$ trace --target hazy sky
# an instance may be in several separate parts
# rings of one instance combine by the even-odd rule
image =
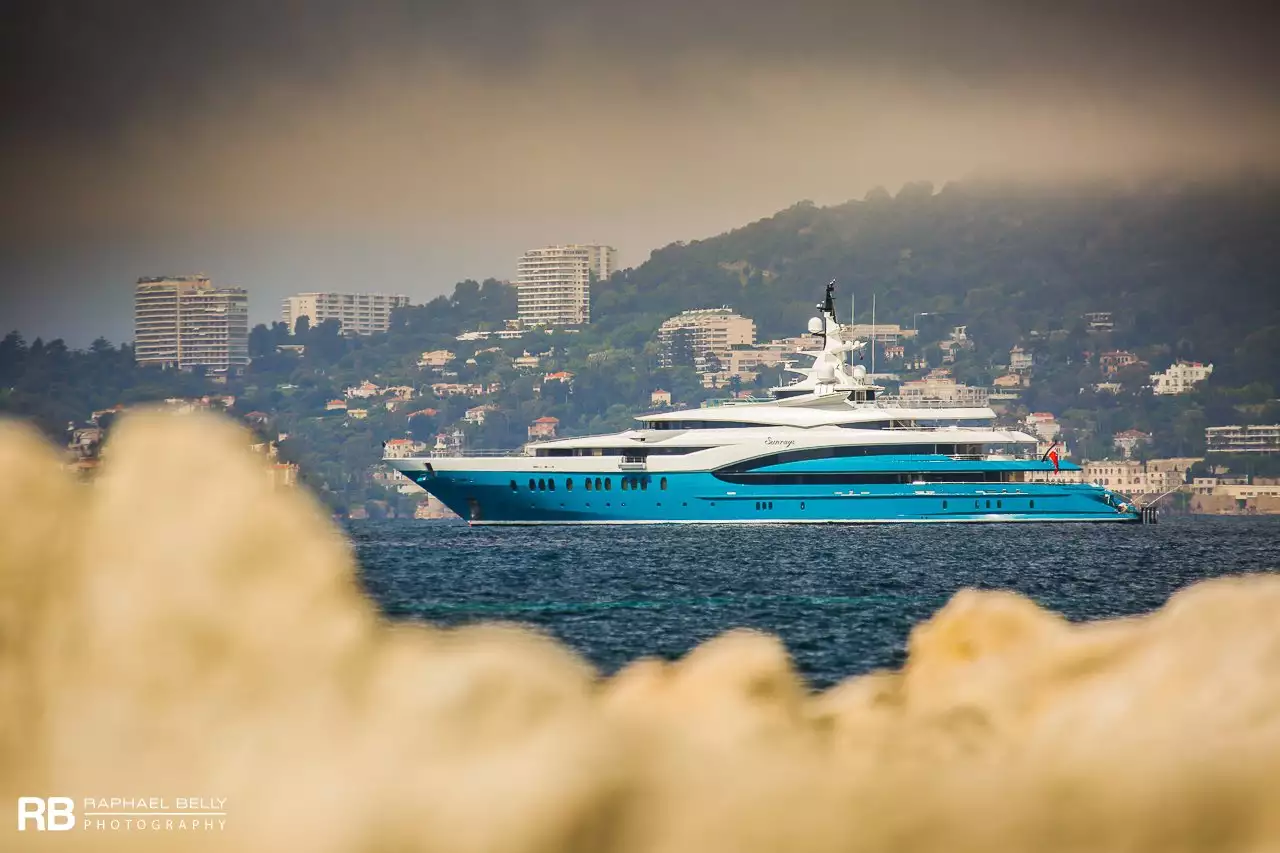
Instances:
[[[607,241],[632,266],[669,241],[709,236],[803,200],[835,204],[881,185],[989,174],[1055,179],[1181,168],[1195,170],[1276,164],[1280,143],[1280,13],[1259,3],[951,0],[787,0],[598,0],[498,2],[386,2],[183,0],[0,0],[0,326],[82,345],[99,333],[117,341],[131,337],[132,282],[141,275],[196,271],[250,289],[254,322],[276,318],[280,297],[299,290],[341,289],[407,293],[417,301],[448,290],[459,278],[510,277],[522,249],[553,242]]]

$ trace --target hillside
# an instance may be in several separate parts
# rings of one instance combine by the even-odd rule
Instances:
[[[862,200],[824,209],[802,202],[771,217],[713,238],[662,248],[636,268],[619,273],[593,290],[593,316],[601,330],[643,335],[677,310],[727,304],[756,320],[762,338],[794,334],[804,323],[824,282],[837,278],[845,307],[850,293],[857,294],[860,321],[870,321],[871,294],[877,294],[878,320],[911,326],[917,312],[932,312],[921,324],[933,330],[964,322],[981,345],[1004,351],[1033,330],[1072,329],[1086,311],[1113,311],[1117,319],[1114,346],[1169,345],[1182,357],[1213,361],[1229,385],[1272,380],[1280,360],[1280,183],[1239,179],[1220,183],[1123,186],[1101,185],[1067,191],[979,183],[949,185],[935,193],[927,183],[905,187],[895,198],[879,190]]]

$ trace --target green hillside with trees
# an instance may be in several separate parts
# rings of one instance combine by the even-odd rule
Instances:
[[[659,248],[646,262],[592,285],[592,325],[506,341],[458,342],[462,330],[499,328],[517,313],[514,288],[495,280],[459,282],[451,295],[396,311],[390,333],[361,338],[342,338],[335,322],[315,327],[256,326],[250,337],[251,367],[224,386],[202,376],[136,367],[130,349],[98,341],[86,352],[69,351],[61,341],[27,343],[16,331],[0,342],[0,411],[32,418],[55,439],[64,439],[67,424],[114,404],[214,393],[236,395],[235,413],[265,412],[264,438],[287,434],[279,453],[300,464],[304,480],[337,510],[388,500],[388,492],[368,477],[386,439],[409,436],[428,442],[482,401],[497,406],[483,424],[464,426],[470,447],[513,447],[525,440],[529,422],[546,415],[559,418],[561,435],[625,428],[657,387],[672,391],[676,404],[691,405],[726,391],[704,389],[691,366],[661,369],[655,333],[662,320],[685,309],[727,305],[756,321],[759,341],[801,333],[825,282],[836,278],[841,309],[856,295],[860,322],[869,322],[875,293],[878,322],[919,327],[919,342],[908,346],[936,367],[941,355],[935,344],[955,325],[966,325],[975,345],[949,366],[963,383],[987,385],[1002,371],[1014,343],[1034,348],[1038,365],[1018,410],[1055,412],[1078,456],[1106,456],[1113,432],[1134,427],[1154,434],[1153,454],[1201,453],[1204,425],[1280,421],[1275,389],[1280,365],[1280,184],[1244,178],[1231,181],[1077,185],[1067,190],[989,183],[905,186],[895,197],[879,189],[862,200],[823,209],[806,201],[721,236]],[[326,412],[326,404],[363,380],[418,389],[414,401],[393,411],[373,400],[361,421]],[[1161,370],[1178,358],[1214,363],[1212,379],[1190,395],[1157,398],[1144,388],[1147,372]],[[1122,393],[1097,393],[1099,351],[1130,349],[1150,365],[1121,374]],[[432,396],[429,385],[440,382],[500,384],[501,389],[483,399]],[[454,351],[447,381],[416,365],[423,351]],[[1099,310],[1113,313],[1114,331],[1089,333],[1082,316]],[[511,362],[526,352],[543,357],[536,371],[519,370]],[[571,384],[542,380],[555,370],[574,373]],[[756,385],[777,384],[779,373],[766,371]]]

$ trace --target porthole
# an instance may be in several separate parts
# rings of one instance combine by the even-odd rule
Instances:
[[[1002,508],[1002,500],[997,500],[997,508]]]
[[[592,482],[591,478],[585,478],[585,488],[588,492],[592,490]]]
[[[948,501],[944,500],[942,502],[942,507],[944,510],[948,508]]]
[[[1033,509],[1035,508],[1035,501],[1031,499],[1030,504],[1030,508]]]
[[[571,491],[573,490],[573,482],[572,478],[566,478],[566,490]]]
[[[668,485],[666,476],[660,479],[660,490],[666,490]]]
[[[988,498],[985,503],[985,508],[990,509],[991,507],[991,502]]]
[[[538,490],[542,491],[546,491],[546,485],[545,480],[539,478],[538,483]]]
[[[611,490],[611,478],[605,478],[604,484],[606,492]]]
[[[755,503],[755,508],[758,512],[761,508],[761,505],[759,501],[758,501],[756,502]]]
[[[536,482],[532,477],[529,481],[529,490],[532,491],[536,490],[537,486]]]
[[[767,509],[772,510],[773,508],[773,502],[769,500]]]
[[[647,491],[648,481],[649,481],[647,477],[640,479],[640,486],[642,491]]]
[[[548,491],[555,491],[555,482],[553,478],[549,478],[547,482],[548,482]]]
[[[518,486],[515,480],[511,480],[509,484],[510,485],[510,489],[514,492],[518,491]]]
[[[801,501],[799,506],[801,510],[805,510],[806,506],[805,502]]]
[[[598,476],[595,480],[595,489],[598,491],[602,490],[602,480]]]

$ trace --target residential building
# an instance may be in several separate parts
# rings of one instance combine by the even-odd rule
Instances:
[[[1124,387],[1120,383],[1114,382],[1105,382],[1103,383],[1096,383],[1093,387],[1095,392],[1100,393],[1120,394]]]
[[[416,389],[412,386],[403,386],[387,386],[381,389],[381,394],[392,396],[401,400],[410,400],[416,395]]]
[[[535,355],[531,355],[526,349],[521,356],[517,357],[512,360],[512,366],[517,369],[530,370],[538,368],[540,364],[540,357]]]
[[[900,385],[898,395],[905,404],[916,404],[928,402],[943,403],[959,407],[979,407],[988,405],[989,397],[987,390],[957,383],[947,370],[937,368],[921,379],[904,382]]]
[[[352,386],[345,389],[344,393],[347,398],[353,398],[368,399],[377,396],[381,393],[381,389],[369,380],[365,380],[357,386]]]
[[[488,414],[496,411],[498,407],[493,404],[484,404],[466,410],[463,420],[468,423],[477,424],[483,424]]]
[[[347,404],[345,400],[335,399],[337,400],[330,400],[326,405],[325,410],[329,412],[338,411],[346,412],[348,408]]]
[[[1026,387],[1030,384],[1026,376],[1015,374],[1005,374],[993,380],[993,384],[996,388],[1003,389],[1016,389]]]
[[[1059,438],[1061,428],[1054,415],[1048,412],[1032,412],[1027,415],[1024,421],[1025,426],[1043,441],[1052,442]]]
[[[529,440],[547,440],[556,438],[559,421],[556,417],[546,416],[534,420],[529,426],[527,431]]]
[[[651,392],[650,403],[650,408],[668,407],[672,405],[672,397],[670,392],[662,389],[658,389]]]
[[[350,408],[346,410],[348,418],[359,420],[367,419],[368,415],[368,410],[364,408]]]
[[[890,345],[884,347],[882,353],[883,357],[886,361],[899,360],[903,359],[905,355],[905,348],[901,345]]]
[[[1122,452],[1126,459],[1130,457],[1139,444],[1149,444],[1151,440],[1150,434],[1137,430],[1126,430],[1113,435],[1113,446]]]
[[[750,319],[741,316],[725,305],[721,308],[688,310],[663,322],[658,331],[658,339],[662,346],[661,364],[665,368],[679,365],[692,366],[708,352],[721,361],[727,359],[734,346],[752,346],[755,336],[755,323]]]
[[[1030,350],[1026,350],[1019,346],[1015,345],[1009,352],[1010,359],[1009,364],[1010,371],[1017,373],[1023,373],[1031,371],[1034,365],[1034,355]]]
[[[545,374],[543,378],[544,383],[549,382],[573,382],[574,374],[568,371],[558,371]]]
[[[617,254],[614,248],[601,245],[561,245],[527,251],[517,264],[518,312],[520,322],[529,325],[577,325],[590,323],[590,281],[608,278],[617,269]]]
[[[768,344],[756,347],[733,349],[721,361],[721,366],[728,375],[737,375],[746,380],[748,373],[752,379],[761,368],[780,364],[787,360],[787,356],[795,352],[795,348],[782,344]]]
[[[917,330],[903,328],[897,324],[855,324],[844,328],[858,340],[874,341],[882,344],[895,345],[899,340],[914,338],[918,334]]]
[[[1213,365],[1179,360],[1168,368],[1164,372],[1150,375],[1151,387],[1155,395],[1176,395],[1190,393],[1196,384],[1207,379],[1213,371]]]
[[[1109,332],[1114,330],[1114,325],[1112,312],[1091,312],[1083,314],[1083,318],[1087,326],[1088,332]]]
[[[291,332],[300,317],[307,316],[312,328],[328,320],[337,320],[340,324],[340,332],[344,335],[367,335],[386,332],[390,329],[391,314],[394,309],[407,306],[409,302],[408,296],[400,295],[307,292],[290,296],[282,301],[282,318]]]
[[[1085,462],[1084,467],[1084,481],[1111,488],[1127,495],[1143,495],[1154,496],[1177,490],[1186,484],[1188,472],[1193,464],[1202,460],[1196,458],[1154,459],[1144,462],[1134,460]]]
[[[422,455],[427,449],[426,443],[405,438],[387,440],[384,444],[384,456],[391,458],[407,458]]]
[[[433,351],[423,352],[417,363],[419,368],[437,370],[441,370],[456,358],[455,354],[448,350],[435,350]]]
[[[436,383],[431,385],[432,393],[438,397],[463,396],[481,396],[488,392],[485,385],[476,383]]]
[[[1099,358],[1099,364],[1105,376],[1114,376],[1124,368],[1139,363],[1139,359],[1134,353],[1126,351],[1109,351],[1101,354]]]
[[[215,288],[207,276],[187,275],[139,278],[135,290],[135,359],[137,363],[187,370],[199,367],[216,374],[238,371],[248,365],[248,294],[243,288]]]
[[[1205,428],[1207,453],[1238,453],[1271,454],[1280,452],[1280,424],[1270,425],[1236,425]]]

